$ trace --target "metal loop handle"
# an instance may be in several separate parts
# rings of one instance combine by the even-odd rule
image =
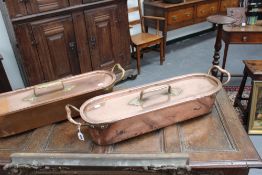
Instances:
[[[142,101],[143,99],[144,94],[157,91],[164,89],[168,87],[168,94],[171,94],[171,85],[160,85],[162,86],[158,86],[158,88],[155,88],[149,91],[148,89],[150,88],[145,89],[140,92],[139,100]]]
[[[231,79],[231,75],[227,70],[223,69],[219,66],[218,65],[214,65],[208,70],[208,74],[211,75],[211,71],[214,69],[218,69],[222,74],[227,74],[228,79],[226,79],[228,80],[223,83],[221,84],[226,85]]]
[[[120,79],[115,81],[115,84],[120,82],[121,81],[122,81],[125,76],[126,71],[124,69],[118,62],[117,64],[115,64],[111,70],[112,73],[113,71],[113,74],[116,68],[120,70],[121,71],[121,75]]]
[[[67,114],[67,119],[72,123],[79,126],[79,127],[83,125],[86,125],[81,123],[80,122],[76,122],[72,117],[72,113],[70,108],[71,108],[80,113],[79,109],[72,105],[68,104],[65,106],[65,107]]]
[[[52,81],[54,82],[45,83],[38,85],[37,84],[34,88],[34,96],[37,96],[35,97],[42,95],[57,91],[65,89],[64,83],[61,81]]]

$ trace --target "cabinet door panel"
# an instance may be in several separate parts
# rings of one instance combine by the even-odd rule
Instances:
[[[68,0],[30,0],[30,4],[32,9],[32,13],[36,13],[43,12],[47,11],[54,10],[62,8],[69,6]]]
[[[28,86],[29,85],[33,85],[38,84],[42,82],[47,81],[45,76],[44,76],[42,67],[39,60],[39,56],[36,49],[35,49],[33,40],[34,40],[31,28],[32,27],[26,24],[22,25],[16,26],[14,27],[15,33],[17,37],[16,38],[18,43],[18,47],[20,51],[22,58],[21,62],[23,66],[24,72],[26,76]]]
[[[84,13],[82,12],[74,12],[72,15],[74,24],[74,28],[75,32],[78,52],[79,61],[81,70],[81,73],[92,71],[92,67],[90,59],[90,55],[89,48],[87,42],[87,35],[85,21]]]
[[[10,17],[12,18],[16,17],[20,17],[26,15],[27,13],[26,5],[24,1],[18,0],[7,0],[6,3]]]
[[[88,37],[91,57],[92,65],[93,69],[106,69],[112,67],[115,63],[117,52],[117,45],[119,40],[119,36],[120,34],[118,31],[117,25],[118,21],[117,16],[117,6],[112,6],[109,8],[103,8],[85,12],[86,24],[86,25],[88,29]]]
[[[64,16],[66,17],[61,17],[53,19],[47,21],[43,21],[32,23],[32,26],[35,38],[36,45],[42,67],[43,67],[43,71],[49,81],[61,78],[66,76],[73,75],[79,73],[79,67],[75,37],[73,27],[72,20],[71,16]]]

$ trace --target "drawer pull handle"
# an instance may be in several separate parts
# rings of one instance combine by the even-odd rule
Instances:
[[[177,20],[177,16],[173,16],[172,18],[174,22],[175,21]]]
[[[188,17],[192,16],[191,15],[191,13],[186,13],[185,15]]]
[[[247,36],[243,36],[242,40],[245,42],[247,41],[248,37]]]

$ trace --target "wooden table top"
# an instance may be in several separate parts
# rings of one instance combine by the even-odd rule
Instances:
[[[262,78],[262,60],[243,60],[243,61],[245,65],[248,69],[253,75],[260,75]]]
[[[121,154],[132,154],[136,155],[143,154],[156,154],[185,153],[189,155],[189,166],[193,168],[237,168],[262,167],[261,160],[257,152],[241,124],[224,90],[222,90],[217,95],[215,104],[211,113],[153,132],[116,144],[107,146],[99,146],[95,144],[88,138],[84,141],[79,141],[77,137],[77,130],[75,126],[68,122],[63,122],[40,128],[30,132],[11,137],[0,139],[0,165],[4,165],[11,162],[10,155],[13,153],[32,153],[36,155],[39,153],[44,153],[52,157],[56,153],[64,154],[68,153],[79,154]],[[82,127],[82,131],[87,138],[88,131]]]
[[[207,22],[208,21],[212,23],[219,24],[231,24],[235,22],[235,19],[227,16],[221,15],[212,15],[214,16],[210,16],[207,18]]]
[[[244,27],[239,26],[225,25],[223,26],[223,30],[226,32],[262,32],[262,20],[259,21],[255,24],[257,25],[247,25]]]

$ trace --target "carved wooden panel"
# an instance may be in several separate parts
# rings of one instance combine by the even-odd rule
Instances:
[[[86,27],[90,29],[86,32],[88,32],[89,47],[90,48],[91,60],[93,69],[103,69],[112,67],[116,62],[117,47],[120,33],[118,32],[117,25],[118,21],[117,10],[117,6],[113,6],[106,8],[102,9],[98,9],[90,11],[86,11],[85,13],[86,21]]]
[[[73,75],[79,73],[79,67],[77,49],[76,41],[73,27],[72,16],[63,16],[56,18],[35,22],[31,23],[35,41],[33,41],[39,55],[39,59],[43,68],[44,76],[47,81],[58,79],[66,76]]]
[[[69,6],[68,0],[29,0],[30,5],[32,10],[32,13],[37,13],[44,12],[52,10],[54,10],[62,8]]]
[[[24,16],[25,15],[27,14],[27,11],[25,2],[22,0],[7,0],[6,3],[6,4],[8,7],[8,11],[11,18]]]
[[[87,41],[87,29],[85,23],[85,17],[83,12],[76,12],[72,14],[73,19],[74,27],[76,37],[78,56],[79,56],[79,60],[81,71],[81,73],[92,71],[92,65],[90,59],[90,53]],[[74,0],[74,2],[75,2],[77,3],[78,2]]]
[[[14,27],[15,31],[17,37],[16,38],[18,43],[18,47],[20,51],[21,55],[23,59],[21,60],[23,65],[24,70],[28,84],[32,85],[41,83],[42,82],[47,81],[45,77],[43,72],[43,68],[39,60],[39,56],[35,47],[34,38],[31,28],[31,26],[26,24],[22,24],[24,25],[19,25]]]

